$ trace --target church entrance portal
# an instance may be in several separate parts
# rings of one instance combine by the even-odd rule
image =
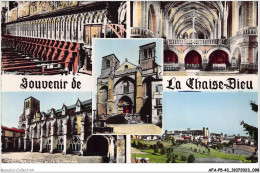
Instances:
[[[132,113],[132,103],[131,99],[127,96],[124,96],[119,100],[118,105],[118,114],[123,113]]]

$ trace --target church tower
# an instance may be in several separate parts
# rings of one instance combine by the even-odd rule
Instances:
[[[155,60],[155,54],[156,50],[155,52],[156,43],[154,42],[152,43],[148,43],[150,44],[143,45],[139,47],[139,64],[142,70],[147,70],[152,69],[156,66],[154,66]]]
[[[120,66],[120,62],[117,57],[113,54],[112,54],[102,57],[102,62],[101,75],[98,77],[97,82],[97,103],[98,101],[97,115],[109,114],[110,116],[113,112],[113,106],[114,102],[113,91],[113,77],[115,73],[115,72]]]
[[[120,66],[120,62],[117,57],[113,54],[111,54],[102,58],[102,64],[101,75],[106,76],[107,76],[112,72],[113,75],[114,73]]]
[[[25,118],[28,120],[34,119],[33,118],[36,113],[36,112],[40,111],[40,101],[31,96],[27,98],[24,101],[24,110]]]

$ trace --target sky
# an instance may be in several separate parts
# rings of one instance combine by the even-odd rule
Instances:
[[[250,101],[255,101],[258,105],[258,98],[256,92],[228,92],[222,93],[218,92],[214,93],[210,92],[164,92],[163,97],[163,130],[185,130],[188,128],[195,130],[202,130],[203,127],[208,127],[211,133],[220,133],[232,135],[234,134],[247,135],[240,123],[243,119],[247,123],[254,126],[258,127],[258,117],[257,113],[251,110]]]
[[[63,105],[63,103],[68,106],[76,103],[76,102],[78,98],[82,101],[86,100],[91,99],[91,92],[2,92],[2,101],[1,99],[2,109],[1,115],[2,120],[1,122],[3,126],[10,127],[18,127],[19,117],[23,112],[24,100],[25,99],[31,96],[39,100],[40,102],[40,107],[41,111],[48,112],[46,111],[52,108],[57,109],[61,109]]]
[[[93,86],[93,96],[96,96],[96,88],[97,90],[96,84],[96,80],[97,78],[101,73],[102,57],[112,54],[116,54],[115,55],[120,61],[120,65],[124,62],[127,57],[129,63],[130,62],[135,65],[138,65],[139,55],[139,46],[154,42],[156,42],[156,61],[159,65],[163,64],[162,60],[163,52],[163,44],[162,39],[139,39],[135,38],[137,39],[95,39],[94,43],[93,57],[94,55],[93,62],[93,68],[92,66],[93,72],[93,82],[92,80]],[[93,101],[92,107],[93,105],[93,109],[97,108]],[[96,100],[96,97],[95,99],[92,100]]]

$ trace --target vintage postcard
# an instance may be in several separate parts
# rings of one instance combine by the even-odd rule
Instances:
[[[128,171],[141,172],[259,172],[258,149],[259,94],[258,57],[258,17],[259,1],[249,1],[177,1],[132,1],[128,0],[120,1],[49,1],[1,1],[1,57],[0,61],[1,73],[1,172],[99,172],[103,171],[122,172]]]

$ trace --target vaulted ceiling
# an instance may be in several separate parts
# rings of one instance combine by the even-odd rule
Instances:
[[[165,2],[164,7],[164,8],[169,19],[169,24],[172,25],[172,28],[175,36],[179,38],[184,36],[185,35],[189,35],[194,32],[195,34],[196,32],[197,37],[208,38],[210,37],[210,35],[214,29],[216,23],[218,19],[222,19],[223,17],[223,4],[224,2],[217,1],[213,2],[209,1],[208,2],[204,1],[203,2],[197,1],[177,1],[173,2]]]

